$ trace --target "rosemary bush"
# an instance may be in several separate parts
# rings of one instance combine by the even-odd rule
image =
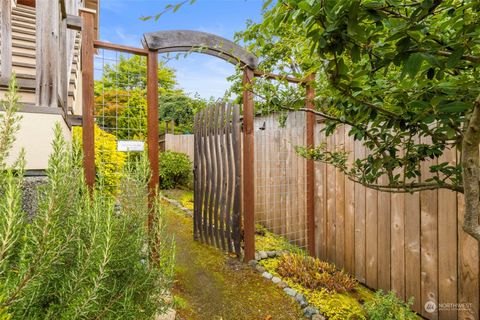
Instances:
[[[128,168],[123,184],[128,186],[125,192],[114,198],[101,190],[95,190],[91,198],[84,183],[81,152],[78,144],[69,145],[64,141],[59,125],[55,130],[55,138],[47,172],[48,182],[39,189],[39,206],[34,217],[30,218],[22,209],[23,156],[12,166],[7,166],[5,160],[14,141],[14,136],[18,128],[19,117],[15,114],[18,100],[13,80],[3,105],[5,112],[0,115],[0,201],[0,320],[13,319],[149,319],[165,310],[167,306],[164,297],[170,286],[173,274],[173,242],[166,238],[158,204],[154,209],[155,240],[149,239],[146,228],[148,212],[145,199],[149,171],[145,160],[140,159],[135,167]],[[160,257],[154,262],[148,258],[152,250]]]

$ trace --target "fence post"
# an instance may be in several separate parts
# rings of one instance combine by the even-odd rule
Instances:
[[[150,50],[147,57],[147,139],[148,151],[151,173],[151,178],[148,185],[149,190],[148,197],[149,212],[148,221],[148,225],[149,231],[152,231],[153,217],[154,213],[153,208],[157,190],[159,183],[159,148],[158,141],[159,137],[158,114],[158,51],[154,50]]]
[[[313,160],[309,159],[306,166],[307,200],[306,206],[307,210],[307,233],[308,251],[311,256],[315,256],[315,232],[314,197],[314,189],[315,177],[314,164]],[[306,119],[306,143],[309,148],[314,146],[314,132],[315,116],[312,112],[307,112]],[[306,108],[314,110],[314,105],[313,101],[315,97],[315,93],[313,85],[315,78],[315,74],[311,74],[307,79],[306,88]]]
[[[255,206],[254,199],[254,158],[254,132],[253,128],[254,120],[254,105],[253,94],[250,87],[254,76],[254,70],[245,65],[243,73],[243,178],[242,180],[243,186],[244,236],[244,260],[247,261],[253,260],[255,256],[255,233],[254,210]]]
[[[83,20],[81,55],[82,79],[82,134],[84,158],[84,167],[85,179],[90,191],[93,191],[95,179],[95,162],[94,139],[94,53],[94,11],[86,9],[80,9],[80,14]]]

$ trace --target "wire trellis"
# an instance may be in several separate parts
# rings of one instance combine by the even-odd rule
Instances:
[[[275,234],[283,237],[291,243],[303,249],[307,248],[306,184],[306,160],[295,153],[295,146],[306,144],[305,135],[306,118],[303,112],[290,113],[284,125],[280,124],[278,115],[270,115],[255,118],[254,126],[255,134],[255,221],[258,230],[260,226]]]
[[[138,164],[142,152],[134,151],[126,152],[119,149],[119,141],[134,141],[146,144],[146,58],[139,56],[108,49],[98,49],[94,59],[95,97],[94,115],[96,127],[95,132],[95,162],[97,170],[97,182],[105,190],[114,195],[121,193],[130,194],[129,183],[122,183],[123,190],[119,190],[121,183],[125,176],[124,172]]]

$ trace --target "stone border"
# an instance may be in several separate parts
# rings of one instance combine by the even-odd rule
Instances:
[[[183,206],[180,202],[166,197],[167,196],[161,195],[160,194],[160,199],[163,200],[167,201],[170,204],[175,206],[181,210],[185,213],[190,216],[193,216],[193,212],[187,208]]]
[[[309,304],[306,298],[303,294],[299,293],[294,289],[288,286],[288,284],[278,277],[273,276],[273,275],[266,271],[264,267],[259,264],[260,261],[272,258],[283,255],[290,252],[286,250],[279,251],[262,251],[256,252],[255,256],[255,260],[250,261],[247,263],[268,280],[270,280],[279,287],[289,296],[295,299],[295,301],[299,304],[303,311],[304,315],[307,319],[318,320],[325,320],[325,316],[321,315],[318,309],[310,305]]]

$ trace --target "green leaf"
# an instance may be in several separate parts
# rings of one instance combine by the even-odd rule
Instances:
[[[304,1],[300,1],[302,2],[299,2],[297,6],[301,9],[305,11],[310,12],[311,6],[307,3],[309,2]]]
[[[446,65],[448,68],[452,68],[455,67],[460,60],[463,55],[464,51],[463,47],[457,47],[454,51],[449,57],[447,61]]]
[[[412,53],[408,58],[404,65],[404,67],[405,71],[409,74],[411,78],[414,78],[420,70],[422,63],[424,59],[422,54],[420,53]]]
[[[354,45],[352,48],[351,53],[351,58],[353,62],[358,62],[360,59],[360,48],[358,46]]]
[[[266,0],[263,5],[262,8],[262,10],[266,10],[268,6],[272,3],[272,0]]]
[[[468,110],[472,106],[468,104],[461,101],[455,101],[445,104],[439,105],[438,109],[440,112],[447,113],[459,113]]]
[[[174,14],[176,11],[177,11],[182,7],[183,3],[180,3],[176,5],[175,6],[173,9]]]

